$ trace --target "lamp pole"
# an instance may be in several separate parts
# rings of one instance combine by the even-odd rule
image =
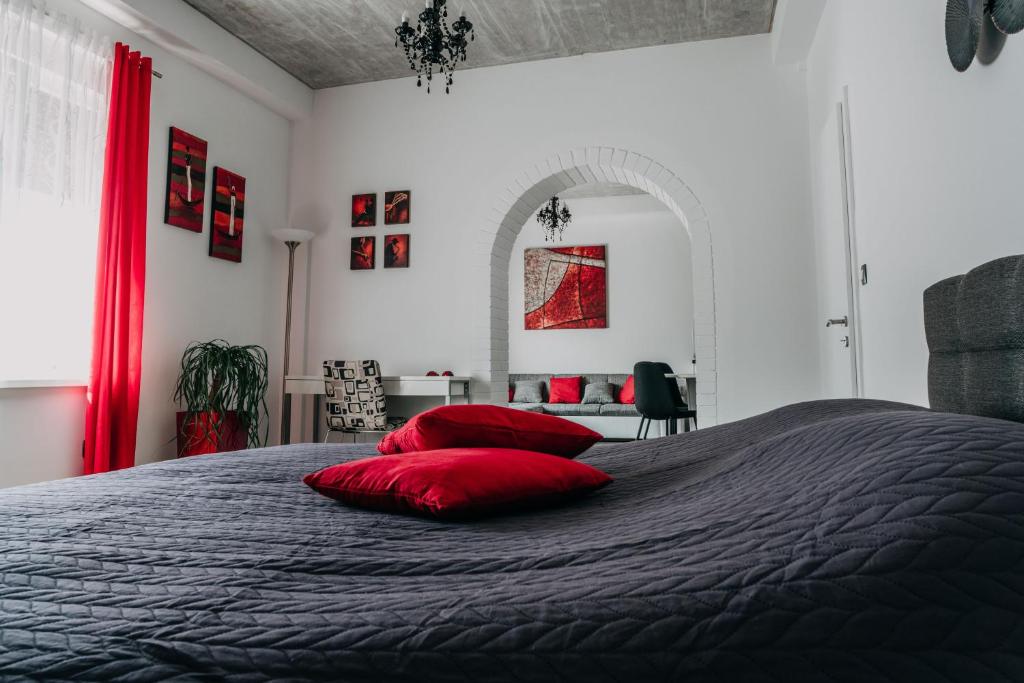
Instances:
[[[282,382],[281,440],[282,445],[290,444],[291,404],[291,396],[286,391],[286,378],[289,372],[290,350],[290,333],[292,314],[292,306],[293,284],[295,251],[301,242],[291,240],[284,242],[289,251],[287,290],[284,345],[284,352]]]

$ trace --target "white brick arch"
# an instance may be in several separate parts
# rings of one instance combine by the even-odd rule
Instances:
[[[622,149],[596,146],[576,149],[553,156],[520,174],[506,189],[480,232],[478,242],[476,283],[485,297],[486,319],[479,321],[475,341],[473,395],[477,402],[507,403],[509,306],[509,266],[514,243],[522,228],[540,206],[552,196],[578,185],[605,182],[626,184],[645,191],[660,200],[678,217],[689,234],[693,262],[694,328],[697,355],[698,419],[701,427],[717,424],[717,335],[713,253],[709,219],[703,206],[687,184],[666,168],[649,157]]]

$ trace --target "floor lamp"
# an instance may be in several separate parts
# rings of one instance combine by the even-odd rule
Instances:
[[[283,242],[289,251],[284,346],[282,381],[281,423],[281,444],[290,444],[291,406],[291,396],[286,391],[286,378],[289,372],[290,352],[290,333],[292,314],[292,302],[295,250],[301,243],[309,241],[314,237],[315,233],[306,230],[285,228],[272,231],[273,238]]]

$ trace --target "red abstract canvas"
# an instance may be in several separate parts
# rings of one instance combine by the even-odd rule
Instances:
[[[376,225],[376,203],[377,195],[373,193],[353,195],[351,207],[352,227],[371,227]]]
[[[245,178],[220,167],[214,167],[214,189],[212,202],[209,256],[235,262],[241,262],[242,256],[245,204]]]
[[[375,268],[375,237],[369,236],[351,238],[350,270],[371,270]]]
[[[385,192],[385,200],[384,212],[386,225],[397,224],[406,224],[410,222],[410,213],[411,191],[406,190],[404,191],[391,191]]]
[[[207,149],[207,142],[175,127],[171,127],[170,132],[165,210],[165,223],[197,232],[202,232],[203,225]]]
[[[395,234],[393,235],[386,235],[384,239],[383,254],[385,268],[405,268],[409,267],[409,234]]]
[[[525,328],[529,330],[607,328],[607,246],[578,246],[553,248],[534,248],[525,250]]]

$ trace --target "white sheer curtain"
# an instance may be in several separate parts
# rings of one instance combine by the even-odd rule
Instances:
[[[0,0],[0,381],[35,380],[75,380],[87,378],[90,350],[98,210],[102,183],[112,42],[83,29],[76,21],[48,10],[43,2],[30,0]]]

